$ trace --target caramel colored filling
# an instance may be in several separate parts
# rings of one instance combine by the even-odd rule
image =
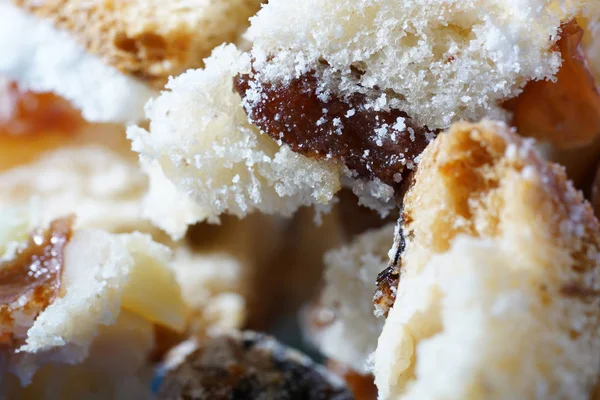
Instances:
[[[20,165],[34,160],[45,151],[57,148],[64,145],[73,139],[85,124],[78,111],[73,108],[67,101],[55,95],[48,93],[36,93],[19,89],[15,83],[9,83],[4,86],[0,86],[0,171]]]
[[[32,232],[27,242],[19,249],[11,260],[0,262],[0,338],[11,339],[14,333],[11,329],[17,311],[20,316],[25,315],[32,320],[50,304],[54,301],[59,294],[61,283],[61,276],[64,265],[64,251],[72,233],[73,217],[68,217],[54,220],[47,229]]]
[[[600,97],[593,77],[587,66],[586,57],[581,44],[584,32],[575,20],[563,25],[561,37],[556,45],[556,50],[560,51],[563,61],[554,81],[530,81],[519,96],[505,103],[505,107],[514,113],[512,123],[521,135],[533,137],[542,141],[548,141],[558,148],[571,148],[583,146],[589,143],[600,134]]]
[[[377,388],[375,385],[373,375],[368,374],[366,375],[360,374],[350,369],[343,365],[332,360],[327,360],[327,367],[337,375],[343,378],[346,383],[353,393],[354,399],[357,400],[377,400]]]
[[[300,78],[293,80],[289,85],[257,84],[251,75],[240,76],[235,81],[236,90],[248,100],[249,89],[253,91],[258,90],[261,97],[260,101],[248,102],[246,108],[250,121],[275,140],[279,140],[288,145],[296,152],[311,157],[341,160],[350,170],[355,171],[363,178],[378,178],[386,184],[396,186],[407,173],[416,166],[415,158],[419,156],[433,136],[425,128],[416,126],[406,114],[398,110],[376,110],[368,104],[364,96],[358,94],[347,100],[331,95],[326,99],[318,93],[318,82],[314,74],[307,74]]]

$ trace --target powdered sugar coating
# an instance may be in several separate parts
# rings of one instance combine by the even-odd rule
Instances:
[[[254,42],[252,55],[261,82],[288,82],[320,66],[321,96],[324,100],[332,93],[348,96],[359,92],[370,97],[372,108],[399,108],[421,124],[433,129],[444,128],[457,119],[478,120],[483,117],[505,118],[498,102],[516,95],[529,79],[551,79],[561,63],[560,56],[550,48],[559,36],[561,22],[571,19],[590,1],[542,0],[426,0],[370,0],[334,2],[323,0],[312,0],[297,2],[275,0],[269,2],[253,19],[246,37]]]
[[[227,212],[241,217],[256,210],[266,213],[289,215],[302,205],[327,204],[340,187],[339,178],[342,169],[335,163],[313,160],[293,152],[285,145],[280,146],[248,123],[238,94],[233,92],[233,79],[237,74],[247,72],[250,66],[249,56],[238,51],[233,44],[216,48],[212,56],[205,60],[206,69],[190,71],[170,81],[166,91],[147,105],[146,113],[151,122],[149,132],[139,127],[128,128],[128,137],[133,141],[133,149],[140,153],[141,165],[157,162],[166,176],[183,192],[202,207],[209,220],[216,220],[221,213]]]

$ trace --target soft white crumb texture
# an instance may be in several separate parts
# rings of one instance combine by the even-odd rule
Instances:
[[[520,257],[512,247],[499,241],[490,241],[463,236],[456,239],[448,252],[433,257],[421,274],[403,276],[395,305],[391,310],[379,342],[394,345],[380,348],[375,356],[375,373],[380,399],[582,399],[588,399],[590,387],[597,377],[600,346],[597,322],[589,319],[589,305],[566,299],[556,292],[556,275],[536,265],[536,261]],[[410,360],[418,360],[414,371],[410,371]],[[399,383],[408,379],[409,383],[404,387]]]
[[[393,241],[394,223],[377,230],[369,231],[362,234],[346,247],[329,251],[325,256],[326,271],[324,276],[325,286],[321,296],[317,312],[331,313],[334,317],[333,322],[324,326],[311,329],[311,338],[325,355],[361,373],[367,373],[367,358],[376,349],[377,339],[383,328],[384,319],[375,317],[373,301],[372,300],[378,274],[386,268],[388,260],[387,253]]]
[[[143,104],[155,94],[154,90],[133,78],[123,74],[116,69],[103,63],[99,58],[88,53],[69,33],[55,29],[50,21],[32,16],[12,5],[9,0],[0,0],[0,42],[0,53],[4,54],[0,61],[0,73],[18,81],[22,86],[38,92],[54,92],[69,100],[82,111],[83,117],[92,122],[109,122],[126,123],[137,122],[143,118]]]
[[[31,199],[37,199],[42,218],[39,224],[46,225],[52,220],[72,213],[76,215],[76,226],[97,228],[115,232],[140,229],[149,224],[144,222],[140,210],[140,202],[147,190],[147,180],[134,162],[126,160],[111,150],[97,146],[73,146],[49,152],[36,161],[7,171],[0,174],[0,207],[24,205]]]
[[[395,303],[388,316],[374,356],[374,373],[380,399],[491,399],[588,399],[600,375],[600,277],[599,273],[600,245],[599,224],[590,206],[567,179],[562,167],[542,161],[531,140],[521,138],[501,123],[484,121],[478,124],[457,123],[441,135],[425,150],[413,184],[404,198],[402,233],[406,245],[401,257],[400,276]]]
[[[272,0],[253,18],[246,37],[254,43],[252,52],[259,81],[285,82],[317,68],[322,76],[321,90],[324,94],[329,90],[344,96],[361,92],[371,97],[376,107],[401,109],[418,122],[431,128],[445,128],[458,119],[478,120],[485,116],[499,118],[506,117],[499,103],[518,94],[528,80],[552,79],[561,63],[560,55],[551,48],[559,36],[561,23],[573,19],[585,5],[593,4],[592,0],[351,0],[338,1],[318,0],[297,1]],[[387,93],[381,105],[380,93]],[[364,73],[356,78],[356,69]]]
[[[328,203],[340,186],[339,177],[341,169],[336,165],[310,159],[295,153],[287,146],[281,146],[248,123],[246,115],[241,105],[241,97],[233,90],[233,78],[239,73],[249,72],[250,62],[249,56],[239,52],[232,44],[216,48],[211,57],[205,60],[206,68],[198,70],[189,71],[169,82],[167,90],[146,105],[146,115],[151,120],[149,132],[136,126],[128,129],[128,136],[132,141],[134,150],[140,153],[140,161],[142,165],[158,163],[167,178],[173,182],[179,190],[200,205],[209,220],[216,220],[219,215],[226,212],[241,217],[256,210],[266,213],[289,215],[299,207],[305,205]]]
[[[148,219],[156,226],[160,228],[169,234],[173,240],[178,240],[184,237],[187,230],[188,226],[207,218],[207,214],[200,205],[193,201],[184,193],[179,190],[165,175],[158,162],[148,161],[140,166],[148,178],[148,189],[142,201],[141,209],[143,217]]]

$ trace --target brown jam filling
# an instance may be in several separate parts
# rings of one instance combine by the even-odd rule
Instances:
[[[0,341],[5,340],[11,341],[14,332],[10,331],[15,311],[25,314],[33,319],[50,304],[55,300],[59,293],[61,285],[61,277],[64,264],[64,256],[65,246],[69,242],[72,232],[73,217],[68,217],[54,220],[46,230],[37,230],[30,234],[28,241],[22,248],[18,250],[14,258],[0,263]]]
[[[562,25],[561,37],[555,45],[555,50],[560,51],[563,61],[554,81],[530,81],[519,96],[505,103],[504,107],[513,113],[513,124],[520,134],[544,141],[548,141],[558,148],[572,148],[586,145],[600,134],[600,97],[593,77],[586,64],[586,57],[581,44],[584,32],[575,20]]]
[[[274,140],[279,140],[288,145],[296,152],[310,157],[341,160],[350,170],[356,171],[361,178],[378,178],[385,183],[394,186],[415,166],[415,160],[425,148],[433,135],[424,127],[416,126],[406,114],[399,110],[379,111],[367,107],[367,100],[364,95],[356,94],[347,100],[331,95],[325,100],[318,93],[319,82],[315,75],[308,73],[285,86],[267,83],[257,85],[252,75],[238,76],[235,81],[235,88],[245,100],[249,120]],[[251,103],[248,93],[248,89],[260,91],[261,101]],[[396,122],[404,120],[404,125]]]

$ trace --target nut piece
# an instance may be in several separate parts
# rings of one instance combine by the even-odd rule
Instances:
[[[270,337],[254,332],[247,331],[239,333],[236,332],[210,338],[198,348],[196,343],[185,342],[179,347],[195,348],[175,369],[168,372],[158,394],[160,400],[182,399],[217,400],[237,398],[250,399],[333,400],[351,400],[352,396],[341,380],[313,362],[307,357],[293,350],[287,348]],[[170,354],[177,358],[178,347]]]

